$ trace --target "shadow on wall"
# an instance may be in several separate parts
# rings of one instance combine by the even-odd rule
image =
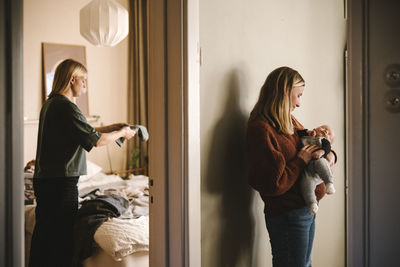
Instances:
[[[228,75],[228,94],[222,118],[216,124],[212,136],[213,139],[208,157],[208,161],[204,188],[208,194],[216,196],[221,201],[216,205],[220,208],[212,207],[205,207],[215,209],[211,215],[209,210],[207,219],[211,219],[217,223],[220,230],[215,236],[209,237],[213,239],[211,251],[216,254],[214,256],[208,255],[214,266],[228,267],[243,266],[252,266],[252,257],[254,229],[254,220],[251,214],[253,194],[247,183],[246,163],[245,152],[245,138],[248,115],[243,113],[239,105],[240,95],[240,91],[246,88],[240,88],[241,80],[241,73],[236,70],[232,70]]]

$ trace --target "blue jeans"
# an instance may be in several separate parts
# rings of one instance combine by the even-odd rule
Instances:
[[[281,216],[271,218],[266,216],[266,223],[269,234],[272,249],[273,263],[273,267],[311,267],[312,257],[312,251],[315,229],[315,215],[309,215],[309,207],[304,208],[293,210],[286,214]]]

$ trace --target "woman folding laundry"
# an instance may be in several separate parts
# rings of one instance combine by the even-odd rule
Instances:
[[[31,267],[64,266],[71,266],[73,242],[73,229],[75,216],[78,208],[78,194],[77,183],[80,175],[86,175],[86,159],[85,150],[89,152],[94,146],[102,146],[121,138],[130,139],[135,135],[135,131],[131,130],[125,123],[119,123],[95,129],[89,125],[79,108],[73,103],[73,99],[80,96],[86,89],[87,71],[84,65],[71,59],[67,59],[60,63],[56,69],[51,93],[41,108],[39,126],[35,170],[33,184],[37,205],[35,210],[36,222],[32,238],[29,265]]]

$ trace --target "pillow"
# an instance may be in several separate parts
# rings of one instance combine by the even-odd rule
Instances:
[[[85,175],[80,176],[79,181],[82,182],[89,180],[91,178],[102,171],[102,168],[94,163],[90,161],[87,161],[87,174]]]
[[[116,261],[120,261],[125,257],[130,254],[141,251],[149,251],[149,216],[143,216],[136,219],[128,219],[112,218],[107,221],[102,223],[100,227],[96,231],[94,235],[94,239],[99,246]]]

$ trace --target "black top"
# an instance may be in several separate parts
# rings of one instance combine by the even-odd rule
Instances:
[[[86,166],[86,155],[83,149],[89,152],[99,139],[102,133],[95,131],[93,127],[89,125],[78,107],[66,97],[62,95],[54,95],[45,102],[41,109],[38,133],[38,138],[35,169],[34,177],[67,177],[85,175],[87,171]]]

